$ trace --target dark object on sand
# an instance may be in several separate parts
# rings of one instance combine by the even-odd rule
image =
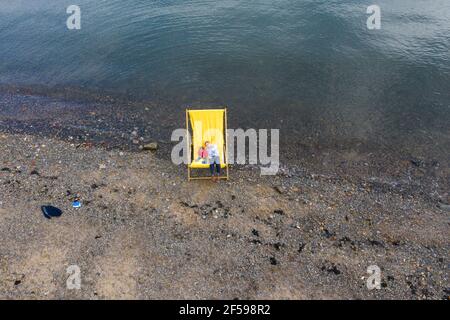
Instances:
[[[51,219],[53,217],[58,217],[62,215],[62,211],[60,209],[53,206],[42,206],[41,209],[44,215],[47,219]]]
[[[425,167],[425,164],[423,160],[419,159],[411,159],[410,162],[416,167]]]
[[[283,186],[274,186],[274,190],[278,192],[279,194],[283,194],[287,191],[286,190]]]

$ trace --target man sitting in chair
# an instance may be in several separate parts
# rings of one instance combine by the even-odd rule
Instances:
[[[206,149],[208,156],[210,167],[211,176],[213,181],[217,180],[220,174],[220,158],[217,146],[214,144],[212,144],[208,141],[205,142]],[[215,173],[216,170],[216,175]]]

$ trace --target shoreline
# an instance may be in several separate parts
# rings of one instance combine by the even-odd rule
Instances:
[[[165,149],[157,155],[170,154],[170,149],[174,144],[169,140],[173,129],[184,127],[184,110],[191,105],[161,100],[135,100],[125,95],[113,95],[107,92],[87,91],[81,87],[64,87],[50,88],[43,86],[15,86],[2,84],[0,88],[0,123],[5,131],[12,133],[21,133],[51,137],[58,137],[63,140],[90,143],[108,148],[117,148],[125,150],[136,151],[146,142],[156,141]],[[402,175],[401,171],[405,171],[411,164],[426,171],[423,176],[431,175],[439,178],[450,179],[450,162],[447,151],[450,147],[450,133],[445,128],[445,119],[441,119],[444,127],[430,128],[428,132],[394,132],[379,136],[345,132],[347,124],[343,121],[334,123],[316,123],[307,125],[303,128],[286,123],[289,115],[279,114],[279,123],[270,123],[264,120],[264,112],[257,118],[235,108],[230,108],[229,123],[231,128],[251,128],[280,129],[280,159],[283,166],[306,167],[331,174],[335,173],[352,175],[356,174],[366,177],[372,175],[378,178],[386,178],[411,179],[411,175]],[[135,130],[138,134],[139,141],[133,141],[136,137],[130,134]],[[412,179],[419,176],[412,173]],[[364,170],[364,166],[373,170]],[[199,103],[199,107],[206,106]],[[340,134],[338,129],[345,133]]]

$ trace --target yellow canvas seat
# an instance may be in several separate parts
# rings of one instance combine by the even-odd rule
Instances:
[[[191,176],[191,169],[208,169],[210,165],[207,163],[202,163],[202,159],[198,159],[198,151],[203,144],[207,141],[217,146],[219,153],[221,168],[225,170],[226,175],[219,177],[221,178],[228,179],[228,169],[226,143],[226,132],[227,126],[226,109],[214,109],[194,110],[186,109],[186,125],[188,132],[191,132],[191,139],[187,139],[189,153],[188,156],[188,180],[210,178],[208,177],[195,177]]]
[[[191,164],[189,164],[189,167],[195,169],[205,169],[210,167],[209,163],[202,163],[202,160],[197,160],[199,161],[193,160]],[[226,168],[226,164],[222,163],[221,164],[221,168]]]

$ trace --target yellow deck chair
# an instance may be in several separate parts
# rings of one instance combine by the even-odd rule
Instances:
[[[225,169],[225,175],[221,174],[220,179],[228,179],[228,161],[226,145],[227,145],[227,138],[226,134],[227,130],[227,108],[223,109],[217,109],[195,110],[186,109],[186,126],[187,132],[191,132],[191,139],[186,139],[189,152],[188,153],[188,180],[205,179],[209,179],[209,176],[191,176],[191,169],[209,169],[209,164],[203,164],[201,160],[197,160],[198,151],[205,141],[209,141],[217,146],[218,150],[222,169]]]

